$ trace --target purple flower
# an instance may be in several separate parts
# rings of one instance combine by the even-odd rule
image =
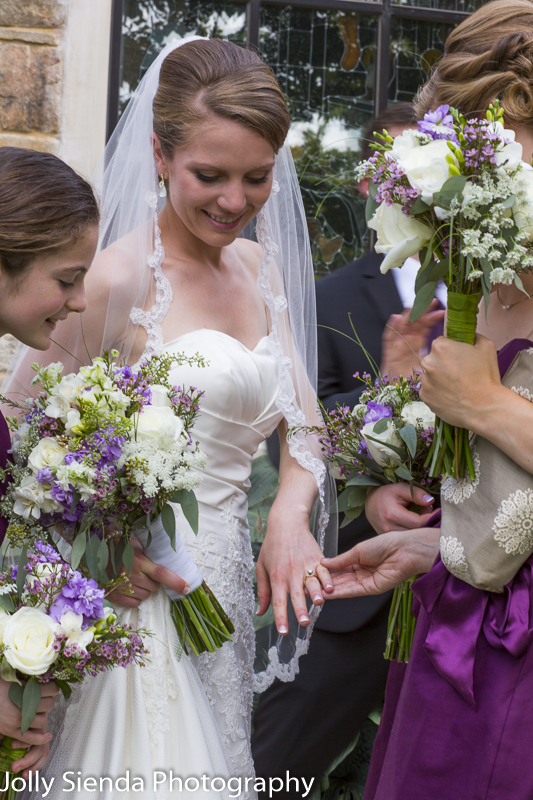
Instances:
[[[41,554],[37,558],[38,561],[43,563],[46,562],[57,562],[61,561],[61,557],[54,549],[54,548],[38,540],[35,544],[35,549]]]
[[[49,483],[53,482],[54,478],[50,468],[45,468],[38,471],[36,478],[39,483]]]
[[[67,583],[63,588],[59,596],[50,610],[50,615],[58,622],[64,612],[72,610],[77,614],[82,614],[84,618],[83,628],[88,627],[93,619],[100,619],[103,615],[103,602],[105,591],[98,588],[98,584],[92,579],[86,579],[79,571],[72,571]]]
[[[376,422],[384,418],[388,418],[392,417],[392,410],[389,406],[370,401],[367,405],[368,411],[364,418],[364,423]]]
[[[453,118],[449,111],[449,105],[443,105],[434,111],[430,111],[424,115],[423,120],[418,122],[419,131],[428,134],[434,139],[447,139],[457,143],[457,139],[453,127]]]

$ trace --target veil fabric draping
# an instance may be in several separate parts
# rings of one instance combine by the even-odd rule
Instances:
[[[146,72],[108,144],[92,181],[100,197],[102,214],[98,252],[106,250],[86,278],[88,309],[81,317],[73,314],[57,327],[52,348],[45,354],[22,347],[4,385],[4,394],[17,398],[30,394],[31,363],[64,362],[66,375],[105,349],[117,348],[123,361],[129,359],[142,316],[148,331],[145,354],[156,352],[163,347],[160,325],[169,305],[164,282],[154,280],[154,271],[162,246],[156,221],[157,205],[165,202],[158,198],[158,178],[152,148],[153,117],[152,106],[162,62],[174,48],[203,37],[193,36],[167,45]],[[319,415],[316,398],[317,356],[314,275],[305,213],[290,149],[286,144],[276,156],[272,194],[256,219],[256,237],[262,249],[257,284],[269,316],[269,344],[279,364],[279,388],[277,406],[289,427],[315,424]],[[276,678],[292,680],[298,670],[298,657],[306,652],[312,628],[320,607],[310,606],[311,625],[302,629],[292,613],[288,636],[280,637],[273,625],[260,631],[261,646],[256,658],[256,689],[261,692]],[[335,500],[335,485],[321,458],[319,445],[314,438],[298,434],[289,438],[290,454],[315,477],[319,494],[312,520],[314,534],[327,555],[336,552],[336,518],[328,513]],[[127,281],[119,273],[127,268]],[[147,316],[139,311],[150,308]]]

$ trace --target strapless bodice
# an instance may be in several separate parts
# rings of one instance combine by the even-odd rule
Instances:
[[[252,351],[236,339],[218,330],[200,329],[185,334],[165,344],[165,352],[183,353],[189,356],[199,353],[207,363],[206,367],[184,365],[176,366],[169,371],[172,384],[187,388],[193,386],[205,392],[200,404],[200,412],[192,432],[193,438],[207,455],[207,463],[204,480],[213,488],[213,481],[222,482],[244,491],[248,490],[252,459],[259,445],[276,427],[282,416],[276,406],[279,385],[278,364],[270,349],[268,336],[262,338]],[[200,499],[205,500],[205,489],[199,488]],[[219,505],[222,498],[218,496],[215,504]]]

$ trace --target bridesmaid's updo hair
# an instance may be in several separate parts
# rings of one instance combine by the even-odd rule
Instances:
[[[90,225],[97,225],[99,221],[99,209],[91,185],[60,159],[48,153],[13,147],[0,147],[0,269],[14,278],[21,275],[29,264],[40,256],[51,254],[75,243]]]
[[[483,115],[491,102],[498,96],[503,105],[505,122],[509,125],[533,124],[533,2],[529,0],[492,0],[469,17],[450,33],[446,41],[444,54],[427,84],[419,92],[415,104],[416,118],[421,119],[424,114],[442,104],[448,104],[459,109],[465,115],[476,114]]]
[[[290,127],[290,118],[283,94],[271,69],[254,52],[221,39],[191,41],[177,48],[164,59],[160,72],[159,85],[153,101],[154,131],[159,139],[163,155],[168,159],[188,141],[194,128],[213,115],[239,123],[256,133],[271,144],[276,154],[282,146]]]

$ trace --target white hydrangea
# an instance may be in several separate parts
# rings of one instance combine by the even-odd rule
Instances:
[[[173,433],[164,431],[153,436],[127,442],[124,446],[119,464],[121,467],[128,461],[133,467],[131,473],[136,484],[140,486],[147,497],[154,497],[161,487],[170,492],[185,489],[196,489],[203,478],[196,470],[206,467],[206,455],[200,451],[186,450],[189,443],[188,435],[184,433],[175,440]],[[136,461],[140,462],[139,466],[134,465]]]
[[[383,404],[387,405],[395,409],[401,401],[401,396],[396,385],[388,385],[378,394],[377,398],[377,402]]]
[[[363,420],[368,410],[367,405],[363,403],[360,403],[353,407],[352,414],[353,416],[360,421],[364,421]]]

